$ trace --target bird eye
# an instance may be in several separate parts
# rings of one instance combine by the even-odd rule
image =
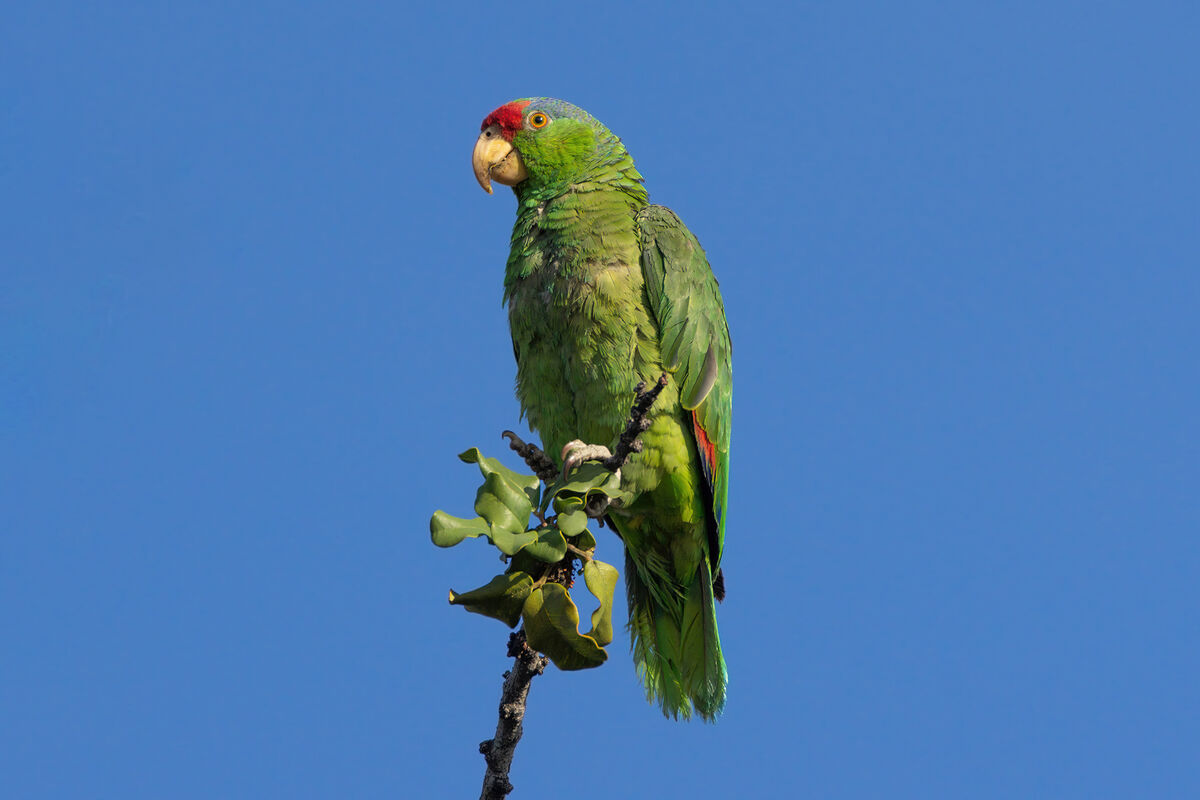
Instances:
[[[535,129],[543,128],[550,121],[547,115],[541,112],[534,112],[529,116],[528,121],[530,126]]]

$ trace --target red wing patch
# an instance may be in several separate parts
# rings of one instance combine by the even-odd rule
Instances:
[[[691,412],[693,427],[697,448],[701,455],[702,467],[710,488],[715,487],[716,450],[715,444],[711,441],[702,426],[695,412]]]

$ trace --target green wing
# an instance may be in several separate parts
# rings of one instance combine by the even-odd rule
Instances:
[[[702,469],[712,495],[713,529],[709,531],[711,574],[716,577],[723,548],[727,498],[732,406],[732,347],[718,285],[698,240],[669,208],[652,205],[642,210],[637,217],[642,247],[641,262],[650,309],[658,325],[663,364],[677,382],[681,404],[690,418]],[[724,593],[718,585],[718,596]]]

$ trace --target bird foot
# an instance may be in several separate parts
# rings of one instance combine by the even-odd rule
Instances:
[[[562,477],[565,482],[569,473],[586,461],[598,461],[605,462],[613,459],[610,449],[602,445],[588,444],[580,440],[573,440],[564,446],[561,453],[562,469]],[[619,480],[620,474],[620,468],[612,470]]]

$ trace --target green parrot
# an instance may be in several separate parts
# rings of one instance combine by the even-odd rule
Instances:
[[[490,195],[492,181],[512,187],[519,205],[503,282],[517,367],[516,392],[525,416],[549,452],[561,453],[565,466],[606,456],[624,428],[637,383],[652,385],[664,371],[672,377],[651,409],[650,426],[641,437],[645,449],[631,457],[621,469],[621,486],[635,498],[606,517],[624,542],[631,642],[634,660],[649,700],[657,700],[666,716],[712,720],[724,707],[728,674],[719,641],[714,601],[725,596],[721,566],[727,501],[732,398],[731,344],[718,285],[697,239],[670,209],[650,203],[641,177],[621,140],[581,108],[553,98],[524,98],[501,106],[484,118],[472,157],[475,176]]]

